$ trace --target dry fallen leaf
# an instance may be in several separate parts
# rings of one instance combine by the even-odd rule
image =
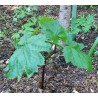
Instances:
[[[91,93],[94,93],[94,90],[90,88]]]
[[[6,62],[7,65],[9,62],[9,58]]]
[[[97,73],[98,75],[98,70]]]
[[[74,88],[72,92],[73,93],[80,93]]]

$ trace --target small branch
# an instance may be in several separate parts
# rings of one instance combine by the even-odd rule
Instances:
[[[7,23],[7,21],[3,15],[1,13],[0,15],[2,18],[6,23],[7,27],[9,27],[9,28],[11,32],[12,34],[13,32],[13,31],[9,23],[8,21]]]
[[[56,43],[48,41],[45,41],[51,44],[56,44],[54,45],[58,46],[63,49],[64,47]]]
[[[7,21],[3,15],[1,14],[0,13],[1,18],[6,22],[7,28],[8,26],[11,32],[12,34],[13,32],[13,31],[9,23],[8,21],[7,23]],[[4,39],[5,39],[11,43],[14,42],[10,39],[4,34]]]
[[[41,85],[41,89],[44,89],[44,80],[45,68],[45,64],[42,68],[42,80]]]

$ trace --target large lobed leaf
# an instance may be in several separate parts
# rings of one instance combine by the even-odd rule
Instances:
[[[55,34],[56,34],[56,35],[60,33],[58,32],[64,31],[64,29],[57,20],[47,17],[43,17],[39,19],[41,20],[39,22],[41,26],[45,29],[49,30]]]
[[[48,39],[57,44],[59,43],[59,40],[63,40],[61,41],[66,42],[70,40],[72,41],[73,40],[72,33],[71,33],[67,30],[64,29],[59,22],[60,21],[47,17],[43,17],[39,19],[39,22],[40,26],[42,29],[41,28],[42,33],[44,33],[47,39]]]
[[[87,55],[81,51],[81,47],[79,46],[75,47],[67,46],[63,49],[63,53],[66,63],[70,63],[70,62],[74,65],[80,68],[83,68],[89,71],[93,70],[92,69],[92,64],[90,56]]]
[[[7,72],[6,76],[10,79],[18,78],[18,80],[20,80],[22,76],[23,73],[27,73],[26,74],[29,79],[36,71],[37,73],[38,67],[39,66],[45,65],[44,64],[44,58],[40,52],[42,51],[46,51],[49,52],[50,50],[50,46],[51,48],[50,44],[45,42],[46,40],[45,36],[44,36],[40,34],[41,35],[36,35],[32,37],[28,36],[23,36],[18,44],[21,46],[19,47],[18,47],[11,57],[9,61],[9,63],[6,69],[5,67],[5,69]]]
[[[42,33],[44,33],[48,39],[49,39],[56,43],[57,42],[59,41],[57,40],[66,40],[66,31],[60,24],[57,20],[47,17],[43,17],[39,19],[39,22],[40,26],[42,29],[41,28]]]

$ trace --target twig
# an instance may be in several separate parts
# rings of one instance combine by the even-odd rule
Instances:
[[[9,27],[9,28],[11,32],[12,34],[13,32],[12,27],[10,25],[8,21],[7,23],[7,21],[3,15],[1,13],[0,15],[2,18],[6,23],[7,27]]]
[[[42,80],[41,85],[41,89],[44,89],[44,80],[45,68],[45,64],[42,68]]]
[[[2,18],[6,23],[6,24],[9,28],[12,34],[13,32],[13,31],[10,25],[2,14],[0,14],[0,15]],[[4,34],[4,36],[3,37],[8,41],[11,43],[12,43],[12,40],[10,39]]]
[[[63,49],[64,47],[56,43],[49,41],[45,41],[51,44],[56,44],[54,45],[58,46]]]
[[[44,89],[44,81],[45,69],[45,64],[42,68],[42,80],[41,85],[41,89]],[[46,60],[50,58],[54,53],[55,50],[51,52],[50,53],[45,59],[45,63],[46,65]]]

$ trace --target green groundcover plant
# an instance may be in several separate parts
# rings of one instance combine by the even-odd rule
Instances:
[[[7,72],[6,75],[7,78],[12,79],[18,78],[19,81],[21,79],[23,74],[25,73],[29,79],[35,72],[38,72],[38,67],[41,66],[45,65],[45,61],[46,57],[41,53],[43,52],[47,52],[48,56],[51,54],[51,49],[52,45],[57,45],[55,46],[59,47],[63,54],[66,63],[72,63],[73,65],[83,69],[85,69],[90,72],[91,72],[93,68],[92,65],[92,59],[91,57],[96,48],[96,47],[98,43],[98,36],[96,39],[94,43],[88,53],[89,54],[87,54],[82,51],[85,46],[81,43],[79,43],[75,41],[73,41],[71,36],[72,34],[76,34],[79,32],[88,32],[91,28],[94,18],[92,15],[88,15],[87,17],[82,16],[78,19],[73,19],[74,25],[74,27],[71,27],[67,30],[66,30],[62,27],[58,21],[52,18],[46,17],[44,16],[38,19],[38,23],[35,29],[31,30],[32,26],[31,27],[32,22],[28,21],[30,22],[26,25],[25,24],[23,30],[21,30],[22,34],[22,36],[19,34],[21,34],[20,31],[14,34],[12,37],[14,39],[13,42],[12,42],[15,47],[15,50],[9,60],[9,62],[7,66],[4,70]],[[64,46],[59,43],[60,39],[63,43],[67,44]],[[0,37],[4,37],[4,33],[2,32],[0,32]],[[23,33],[24,31],[26,32],[25,33]],[[25,31],[25,27],[26,29],[26,31]]]
[[[22,7],[24,6],[18,6],[17,10],[14,12],[13,20],[14,22],[18,22],[18,20],[22,19],[30,15],[33,17],[34,15],[33,13],[32,15],[33,11],[38,11],[38,7],[36,6],[28,6]]]

